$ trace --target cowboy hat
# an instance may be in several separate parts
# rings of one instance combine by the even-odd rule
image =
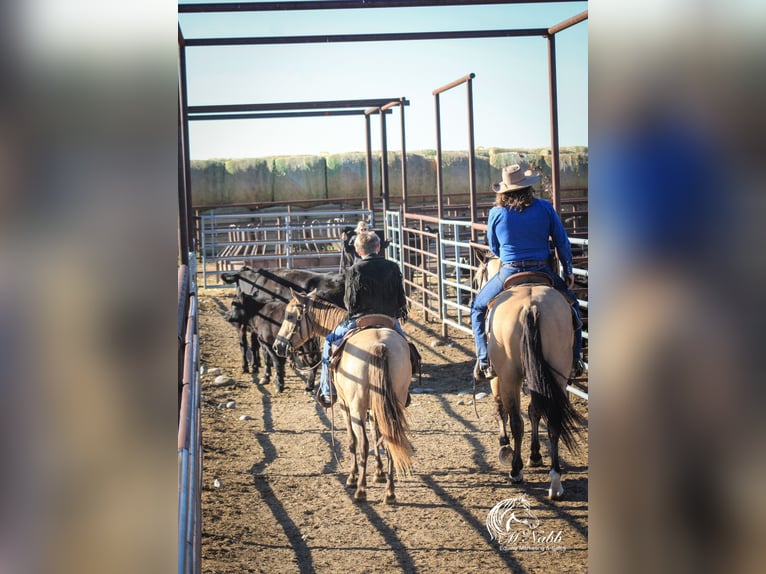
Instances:
[[[493,185],[492,187],[495,193],[501,193],[523,189],[532,186],[540,179],[540,175],[535,173],[530,170],[522,171],[522,167],[517,164],[505,167],[502,171],[502,182]]]

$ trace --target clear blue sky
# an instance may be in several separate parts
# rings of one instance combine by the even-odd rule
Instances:
[[[546,147],[550,145],[549,101],[547,75],[547,41],[541,37],[464,40],[187,48],[189,103],[193,105],[406,97],[412,102],[405,112],[408,151],[436,148],[433,90],[471,72],[476,74],[473,84],[476,146],[491,147]],[[179,14],[184,37],[261,36],[391,32],[413,32],[550,27],[587,9],[587,1],[555,4],[353,10],[268,12],[248,14]],[[208,121],[190,122],[191,159],[255,157],[285,154],[310,154],[364,151],[364,118],[350,117]],[[588,145],[588,24],[587,20],[556,35],[558,80],[560,145]],[[466,87],[459,87],[441,96],[443,149],[451,150],[467,149]],[[395,110],[387,121],[389,150],[400,150],[399,112]],[[373,148],[380,149],[379,121],[373,119]]]

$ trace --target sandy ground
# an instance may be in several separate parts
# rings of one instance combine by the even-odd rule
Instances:
[[[587,572],[588,466],[587,430],[583,431],[581,453],[573,454],[561,445],[565,499],[557,502],[547,501],[548,467],[525,468],[525,483],[510,484],[508,470],[498,462],[497,430],[491,396],[477,400],[478,419],[474,411],[470,374],[473,364],[473,338],[454,329],[442,340],[437,324],[425,324],[416,312],[404,328],[421,352],[424,362],[422,382],[413,379],[413,399],[408,411],[414,450],[414,475],[396,479],[396,505],[383,503],[385,485],[374,483],[370,472],[366,503],[354,503],[351,490],[344,487],[348,469],[345,424],[339,409],[324,411],[304,390],[304,380],[288,366],[285,392],[277,393],[273,384],[259,385],[251,375],[240,373],[239,346],[233,329],[222,317],[231,300],[232,291],[210,290],[200,293],[201,363],[208,368],[217,368],[234,379],[235,385],[216,387],[210,374],[202,377],[203,480],[202,571],[208,573],[281,572]],[[534,530],[517,523],[510,524],[515,540],[504,550],[486,529],[487,514],[498,502],[525,495],[539,524]],[[526,420],[523,457],[529,454],[529,424]],[[579,411],[587,416],[587,402],[572,397]],[[542,435],[544,463],[549,464],[543,424]],[[222,401],[236,401],[234,409],[219,408]],[[489,383],[480,383],[475,391],[489,393]]]

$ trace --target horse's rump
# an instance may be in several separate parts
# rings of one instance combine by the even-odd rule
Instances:
[[[558,424],[562,431],[561,438],[570,449],[576,449],[575,428],[583,420],[572,406],[565,389],[572,362],[573,327],[570,308],[563,296],[554,288],[540,285],[518,285],[498,297],[488,317],[490,323],[489,352],[492,363],[497,371],[508,370],[518,373],[526,380],[534,401],[548,424]]]
[[[539,310],[538,306],[534,304],[521,310],[522,331],[520,359],[531,394],[531,399],[547,424],[559,428],[561,432],[561,438],[570,451],[575,452],[580,450],[576,441],[577,427],[585,422],[573,407],[566,390],[566,381],[562,384],[562,377],[567,378],[549,363],[543,348],[543,333],[541,332]]]
[[[411,377],[411,367],[409,359],[409,347],[405,339],[394,330],[386,328],[360,330],[347,341],[335,374],[335,384],[339,394],[353,411],[362,412],[369,409],[378,425],[398,473],[407,474],[411,473],[411,462],[412,446],[406,433],[409,429],[404,409]],[[364,388],[364,380],[369,382],[368,393]]]

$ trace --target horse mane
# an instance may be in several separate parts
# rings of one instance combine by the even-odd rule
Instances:
[[[308,297],[310,304],[307,308],[307,319],[313,324],[324,330],[328,333],[334,329],[339,323],[343,321],[347,313],[346,310],[314,294]]]

